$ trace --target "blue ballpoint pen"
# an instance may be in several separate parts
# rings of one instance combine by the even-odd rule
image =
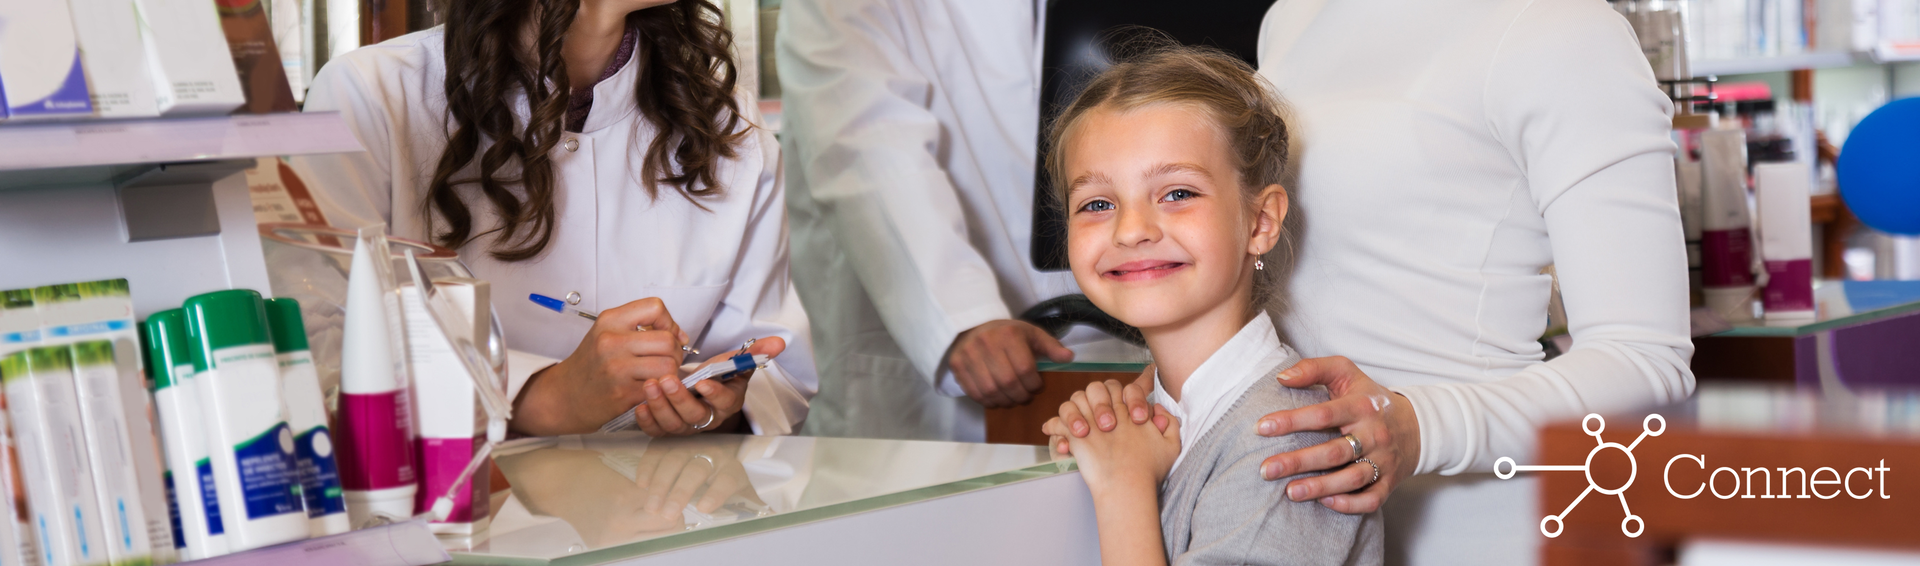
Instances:
[[[538,305],[558,313],[565,314],[570,313],[589,320],[597,321],[597,314],[585,312],[572,307],[562,300],[539,294],[530,294],[528,299]],[[682,347],[684,352],[694,355],[700,355],[700,351],[688,345]]]

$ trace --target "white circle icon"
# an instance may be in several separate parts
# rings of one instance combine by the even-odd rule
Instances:
[[[1558,537],[1564,529],[1563,518],[1592,492],[1618,497],[1626,516],[1621,523],[1622,533],[1629,537],[1638,537],[1644,532],[1645,524],[1641,517],[1633,514],[1627,504],[1624,494],[1637,477],[1637,461],[1633,454],[1634,448],[1647,437],[1661,435],[1666,429],[1665,418],[1658,414],[1649,414],[1643,421],[1643,432],[1629,445],[1605,442],[1601,436],[1605,428],[1605,419],[1598,414],[1588,414],[1582,419],[1581,426],[1583,432],[1594,438],[1597,444],[1581,465],[1520,465],[1511,457],[1501,457],[1494,463],[1494,474],[1500,479],[1510,479],[1522,471],[1582,471],[1590,485],[1560,513],[1548,515],[1541,520],[1540,529],[1543,535],[1550,538]],[[1629,466],[1629,475],[1626,482],[1615,488],[1602,487],[1592,474],[1593,462],[1596,456],[1607,450],[1618,450],[1626,456]]]

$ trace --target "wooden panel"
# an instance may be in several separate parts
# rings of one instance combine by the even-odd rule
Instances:
[[[1790,337],[1727,337],[1706,336],[1693,338],[1696,349],[1690,364],[1698,379],[1735,379],[1787,383],[1794,383],[1796,379],[1796,363],[1794,339]]]
[[[1608,563],[1658,564],[1685,540],[1703,538],[1920,550],[1920,537],[1914,537],[1914,511],[1904,497],[1920,492],[1920,475],[1905,471],[1920,469],[1920,439],[1909,437],[1871,437],[1843,431],[1757,432],[1706,430],[1675,418],[1662,436],[1648,436],[1632,451],[1632,468],[1619,450],[1604,449],[1591,461],[1593,482],[1609,490],[1633,480],[1622,496],[1632,512],[1642,518],[1645,531],[1635,539],[1622,534],[1623,498],[1590,492],[1565,517],[1561,536],[1548,539],[1543,555],[1550,566]],[[1540,464],[1577,465],[1586,462],[1598,443],[1573,423],[1548,426],[1541,436]],[[1586,475],[1578,471],[1530,472],[1543,475],[1540,516],[1561,513],[1590,486]],[[1810,474],[1824,467],[1832,468],[1843,478],[1855,468],[1886,468],[1903,473],[1855,473],[1852,490],[1866,498],[1850,497],[1846,484],[1811,486],[1814,497],[1799,498],[1804,484],[1797,472],[1780,473],[1779,468],[1799,468]],[[1628,446],[1643,432],[1640,420],[1607,419],[1604,441]],[[1768,477],[1754,473],[1750,499],[1745,468],[1768,470]],[[1668,470],[1668,463],[1681,453],[1703,458],[1704,466],[1682,458]],[[1691,494],[1699,488],[1699,495],[1685,500],[1673,494]],[[1715,490],[1731,498],[1717,498]],[[1789,497],[1766,498],[1770,493]]]
[[[1060,405],[1069,401],[1074,392],[1083,391],[1088,384],[1113,378],[1127,384],[1139,377],[1139,373],[1113,372],[1092,372],[1070,371],[1048,372],[1042,371],[1043,388],[1035,394],[1034,401],[1026,405],[1010,408],[985,410],[986,438],[987,443],[1003,444],[1046,445],[1047,437],[1039,431],[1045,422],[1057,415]]]

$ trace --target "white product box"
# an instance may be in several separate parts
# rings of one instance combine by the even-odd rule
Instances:
[[[5,108],[4,117],[9,120],[50,119],[85,117],[93,113],[67,0],[0,1],[0,106]]]
[[[32,521],[38,534],[40,562],[46,566],[68,566],[106,564],[109,558],[103,547],[104,537],[92,482],[92,472],[84,447],[84,436],[73,377],[70,348],[55,346],[31,348],[0,359],[0,370],[9,402],[11,425],[21,448],[19,454]]]
[[[85,452],[93,471],[89,480],[93,483],[98,513],[104,524],[103,548],[112,564],[151,564],[156,550],[143,521],[146,512],[130,437],[129,416],[122,413],[123,405],[118,383],[114,343],[106,340],[92,340],[71,344],[74,382],[85,441]],[[171,526],[169,520],[159,533],[168,537],[161,540],[171,552]],[[164,487],[162,483],[162,510],[165,517]]]
[[[136,12],[132,0],[67,0],[71,5],[74,25],[87,80],[91,90],[91,102],[96,116],[110,118],[158,116],[165,108],[160,107],[150,72],[146,48],[141,36]]]
[[[118,414],[128,416],[105,435],[122,435],[127,444],[133,468],[130,472],[138,491],[139,508],[129,505],[129,527],[135,529],[144,528],[147,541],[172,541],[172,530],[157,432],[143,370],[139,333],[126,279],[116,279],[81,283],[42,286],[34,289],[35,307],[41,318],[43,343],[47,345],[66,345],[97,340],[109,341],[112,346],[113,381],[118,391],[99,391],[94,398],[82,398],[83,403],[111,395],[110,401],[118,404]],[[163,563],[172,561],[176,554],[171,545],[163,543],[149,546],[153,560]],[[90,438],[104,438],[97,433]]]
[[[416,493],[415,513],[429,512],[436,500],[444,495],[486,441],[487,417],[474,388],[474,381],[460,361],[449,338],[433,321],[418,289],[410,282],[401,284],[408,338],[409,360],[413,376],[413,394],[420,488]],[[431,529],[438,535],[468,536],[484,532],[488,524],[488,480],[477,472],[457,494],[447,520],[430,522]],[[485,344],[490,330],[490,285],[487,281],[464,278],[440,278],[433,281],[437,292],[446,294],[472,325],[469,338],[477,344]]]
[[[140,31],[146,47],[157,94],[166,115],[225,115],[246,102],[214,3],[206,0],[135,0],[142,25]]]
[[[17,499],[16,494],[26,494],[25,487],[17,484],[21,476],[17,442],[10,424],[10,411],[4,389],[0,389],[0,563],[32,564],[40,562],[25,502]],[[31,289],[0,291],[0,360],[39,343],[39,317],[33,306]]]

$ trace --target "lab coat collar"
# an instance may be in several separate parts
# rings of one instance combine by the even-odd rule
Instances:
[[[608,127],[624,123],[637,109],[635,92],[640,61],[645,46],[636,46],[634,52],[615,74],[597,83],[593,88],[594,100],[581,133],[590,135]]]
[[[1262,311],[1232,338],[1213,353],[1184,383],[1181,401],[1173,401],[1156,374],[1152,401],[1163,406],[1181,422],[1181,453],[1173,464],[1176,470],[1189,449],[1232,408],[1235,402],[1252,386],[1267,376],[1258,370],[1271,367],[1291,354],[1291,350],[1280,341],[1269,315]]]

